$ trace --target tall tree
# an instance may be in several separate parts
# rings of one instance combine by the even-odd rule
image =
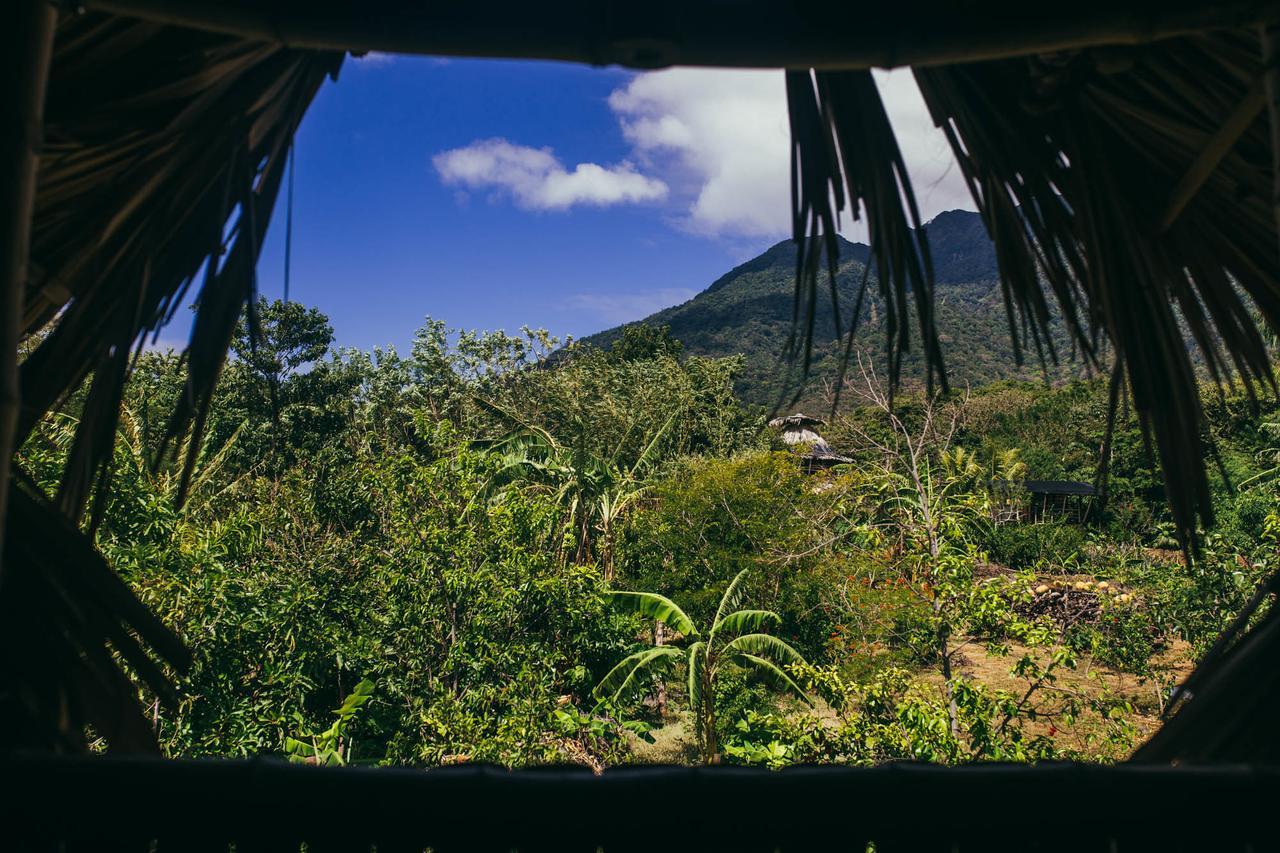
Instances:
[[[302,368],[316,362],[324,356],[334,339],[334,331],[326,315],[314,308],[308,308],[297,302],[278,300],[270,302],[260,297],[253,311],[241,318],[232,346],[236,356],[265,389],[274,432],[274,444],[280,441],[280,418],[284,385]]]

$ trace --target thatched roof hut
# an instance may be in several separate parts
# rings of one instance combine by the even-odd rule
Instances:
[[[781,430],[784,443],[804,450],[803,459],[807,471],[811,473],[817,470],[840,464],[844,464],[854,461],[837,453],[823,437],[815,431],[815,427],[825,425],[823,420],[800,413],[775,418],[768,422],[769,427]]]
[[[127,669],[163,697],[188,660],[184,648],[106,567],[79,523],[95,488],[105,488],[121,392],[134,349],[195,289],[199,307],[186,353],[188,388],[169,418],[170,435],[201,430],[237,317],[255,294],[254,267],[297,125],[325,77],[336,77],[346,51],[384,50],[471,56],[530,57],[647,68],[675,64],[784,68],[791,115],[794,237],[798,243],[796,332],[788,351],[808,364],[823,253],[832,272],[837,261],[836,222],[841,212],[866,217],[877,286],[887,308],[889,378],[899,380],[902,352],[920,346],[933,382],[946,386],[946,366],[934,323],[932,265],[907,172],[870,68],[909,65],[957,158],[996,247],[1015,349],[1052,360],[1049,302],[1057,302],[1077,354],[1113,375],[1112,409],[1127,393],[1157,452],[1178,533],[1189,545],[1212,511],[1200,435],[1201,401],[1182,330],[1189,329],[1212,376],[1275,388],[1262,329],[1280,330],[1280,170],[1280,3],[1116,0],[1053,4],[932,0],[884,4],[695,0],[679,3],[456,3],[259,0],[9,0],[0,15],[7,67],[0,107],[0,460],[0,533],[0,737],[7,746],[80,751],[87,723],[119,750],[155,748]],[[1199,670],[1180,710],[1140,759],[1271,760],[1280,752],[1272,721],[1280,693],[1280,623],[1274,607],[1247,632],[1242,620]],[[83,382],[90,390],[58,494],[43,495],[7,460],[36,423]]]

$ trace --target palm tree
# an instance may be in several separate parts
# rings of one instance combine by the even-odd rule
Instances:
[[[655,645],[633,653],[616,665],[594,690],[597,699],[618,701],[680,661],[687,669],[687,696],[695,722],[697,739],[703,762],[709,764],[719,762],[715,702],[717,679],[727,665],[746,670],[777,690],[793,692],[808,704],[810,700],[782,668],[788,665],[805,663],[804,658],[786,642],[763,631],[767,626],[781,621],[777,614],[769,610],[736,609],[741,602],[744,581],[748,570],[743,570],[732,580],[721,599],[709,632],[704,638],[690,618],[670,599],[654,593],[622,591],[608,593],[614,606],[649,617],[671,628],[691,642],[685,648],[669,645]]]

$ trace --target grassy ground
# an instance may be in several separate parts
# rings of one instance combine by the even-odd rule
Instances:
[[[1135,747],[1145,741],[1159,725],[1163,688],[1183,681],[1192,668],[1190,649],[1184,643],[1176,643],[1156,661],[1157,678],[1143,678],[1105,666],[1085,657],[1075,671],[1061,671],[1054,689],[1090,698],[1108,696],[1127,700],[1134,707],[1129,719],[1136,729]],[[653,744],[636,739],[632,743],[635,764],[689,764],[697,762],[697,749],[687,711],[678,711],[668,717],[664,725],[652,731]],[[971,678],[992,690],[1004,690],[1019,696],[1027,689],[1027,683],[1009,672],[1028,649],[1016,644],[1010,646],[1008,655],[992,655],[982,644],[974,643],[963,647],[955,674]],[[1124,760],[1128,751],[1111,748],[1100,742],[1098,726],[1087,717],[1070,726],[1061,727],[1048,721],[1033,721],[1027,726],[1030,733],[1051,734],[1061,747],[1088,753],[1104,761]],[[819,700],[811,712],[832,726],[839,723],[836,713]],[[940,687],[941,680],[936,670],[925,668],[917,673],[922,682]],[[1036,655],[1044,662],[1048,653],[1040,650]]]

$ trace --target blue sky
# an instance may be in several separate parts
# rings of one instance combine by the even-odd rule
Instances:
[[[787,236],[786,121],[781,72],[736,72],[681,69],[650,74],[549,63],[376,57],[346,61],[339,81],[323,86],[297,136],[291,296],[330,315],[339,345],[366,348],[390,343],[403,350],[426,314],[442,319],[452,327],[514,330],[524,324],[578,337],[687,299],[731,267]],[[936,139],[924,143],[923,109],[897,93],[903,78],[882,83],[892,114],[898,101],[905,149],[926,163],[921,193],[932,212],[957,206],[955,188]],[[260,289],[269,299],[282,295],[284,212],[283,192],[259,266]]]

